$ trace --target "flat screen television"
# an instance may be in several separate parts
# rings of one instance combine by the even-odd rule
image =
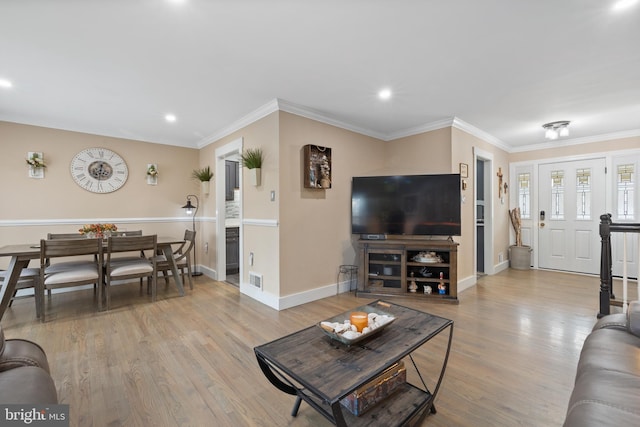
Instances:
[[[352,196],[351,213],[352,233],[378,238],[387,235],[450,236],[461,236],[461,205],[460,174],[436,174],[428,175],[379,176],[352,177]]]

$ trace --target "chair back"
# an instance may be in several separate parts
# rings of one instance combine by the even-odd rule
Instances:
[[[190,253],[195,245],[196,231],[186,229],[184,235],[184,240],[188,243],[186,247],[184,248],[183,249],[183,253],[186,254]]]
[[[121,236],[109,237],[107,241],[107,262],[108,264],[113,253],[129,252],[150,250],[152,253],[156,253],[157,247],[157,235],[130,236]]]
[[[47,240],[51,240],[70,239],[82,239],[86,238],[86,236],[78,232],[76,233],[48,233],[47,236]]]
[[[44,268],[47,266],[47,258],[66,257],[84,255],[97,255],[101,260],[103,255],[102,239],[92,239],[84,238],[80,239],[74,238],[73,239],[47,240],[41,238],[40,245],[40,255],[41,267]]]

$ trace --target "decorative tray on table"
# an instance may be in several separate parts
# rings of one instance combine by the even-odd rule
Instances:
[[[339,315],[318,323],[318,327],[329,337],[340,342],[347,345],[351,345],[375,335],[379,333],[395,320],[394,316],[371,305],[365,305],[353,309]],[[355,312],[363,312],[368,314],[368,326],[361,332],[354,331],[350,322],[350,315]]]

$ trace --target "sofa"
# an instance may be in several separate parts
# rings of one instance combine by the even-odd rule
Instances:
[[[610,314],[599,319],[584,343],[578,364],[574,388],[571,395],[564,424],[565,427],[612,426],[640,426],[640,301],[635,301],[630,304],[627,313]]]
[[[58,403],[55,384],[49,372],[49,367],[45,351],[37,344],[28,340],[18,339],[5,339],[4,332],[0,326],[0,404],[54,404]]]

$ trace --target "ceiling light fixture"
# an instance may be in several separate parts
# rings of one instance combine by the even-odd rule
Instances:
[[[554,140],[558,139],[559,136],[564,137],[569,136],[569,131],[568,127],[571,121],[557,121],[555,122],[547,123],[542,126],[545,130],[545,136],[547,139]]]
[[[166,114],[165,116],[165,120],[168,122],[172,123],[176,121],[177,119],[175,115],[171,114]]]
[[[378,92],[378,97],[383,100],[387,100],[391,97],[392,93],[390,89],[386,88],[381,90]]]
[[[0,87],[5,88],[10,88],[12,87],[12,83],[9,80],[3,79],[0,78]]]
[[[623,10],[628,8],[632,6],[636,3],[637,3],[637,0],[618,0],[613,6],[613,10],[616,11]]]

